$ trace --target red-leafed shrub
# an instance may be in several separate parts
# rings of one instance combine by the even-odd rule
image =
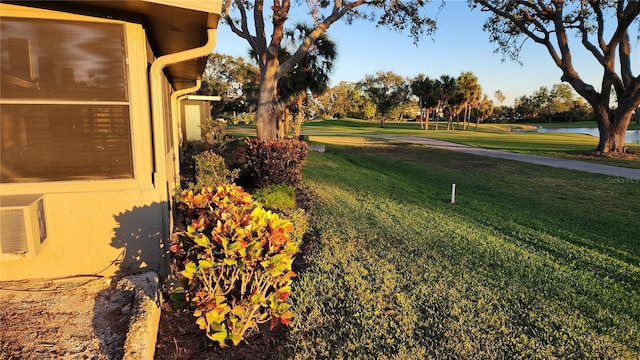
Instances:
[[[296,140],[258,140],[248,139],[247,144],[246,155],[248,170],[251,177],[258,187],[264,187],[276,184],[285,184],[291,186],[296,186],[301,179],[302,174],[301,169],[307,155],[308,147],[307,142]]]

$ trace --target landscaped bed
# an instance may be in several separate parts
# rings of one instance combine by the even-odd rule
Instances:
[[[357,137],[358,146],[350,146],[344,137],[339,137],[341,145],[327,145],[325,153],[310,153],[304,168],[304,183],[314,204],[307,241],[309,263],[295,279],[290,296],[295,314],[288,329],[282,328],[280,333],[259,335],[254,342],[241,343],[235,353],[210,350],[210,354],[232,358],[297,358],[421,359],[428,358],[577,358],[636,359],[640,354],[640,249],[637,216],[640,211],[640,185],[637,181],[441,151],[413,145],[375,143]],[[188,343],[183,339],[163,339],[156,357],[165,359],[169,350],[178,355]],[[451,184],[457,184],[456,204],[450,204]],[[191,338],[202,343],[204,334]],[[182,314],[191,321],[196,320],[188,314]]]

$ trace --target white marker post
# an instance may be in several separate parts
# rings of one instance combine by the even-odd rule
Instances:
[[[455,202],[455,198],[456,184],[452,184],[451,202],[451,204],[454,204]]]

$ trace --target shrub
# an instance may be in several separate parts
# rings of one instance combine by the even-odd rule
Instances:
[[[282,184],[277,184],[275,185],[271,185],[256,191],[254,195],[257,201],[261,202],[267,209],[277,210],[290,209],[295,207],[295,189],[289,186]]]
[[[227,142],[219,154],[225,159],[225,163],[229,169],[234,170],[238,170],[239,174],[238,173],[239,177],[248,177],[247,170],[246,147],[246,139],[233,139]]]
[[[303,162],[306,158],[308,147],[307,143],[299,140],[256,140],[248,139],[246,154],[248,170],[251,177],[259,187],[264,187],[275,184],[285,184],[291,186],[296,186],[301,179],[301,170]]]
[[[172,265],[187,282],[185,293],[186,300],[195,308],[196,323],[205,331],[208,338],[217,342],[224,348],[228,340],[235,345],[242,341],[247,330],[257,328],[256,324],[271,321],[271,328],[279,322],[287,326],[293,315],[287,302],[290,290],[291,278],[296,275],[291,270],[293,259],[299,248],[299,240],[291,236],[294,228],[292,223],[265,209],[241,188],[235,185],[224,185],[216,188],[206,187],[199,193],[185,190],[179,198],[178,211],[185,216],[186,231],[174,232],[171,245]]]
[[[195,168],[195,175],[196,187],[200,188],[206,185],[212,185],[216,186],[227,183],[233,183],[238,176],[239,170],[230,171],[225,164],[225,159],[211,150],[208,150],[194,156]]]
[[[200,145],[203,150],[218,150],[222,148],[228,141],[226,131],[226,125],[224,121],[215,120],[208,117],[201,125],[201,129],[203,136]]]

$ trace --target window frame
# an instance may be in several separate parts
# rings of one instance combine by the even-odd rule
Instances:
[[[78,101],[74,100],[20,99],[8,99],[0,98],[0,105],[9,104],[40,104],[125,105],[129,106],[130,137],[133,177],[120,179],[67,180],[17,183],[0,183],[0,191],[4,194],[12,194],[54,192],[71,192],[105,190],[121,190],[135,188],[152,188],[153,158],[148,77],[147,73],[148,63],[148,44],[144,30],[141,24],[49,10],[37,9],[15,5],[0,4],[3,18],[17,18],[72,21],[95,23],[108,23],[122,26],[124,39],[125,73],[127,80],[126,92],[128,101]]]

